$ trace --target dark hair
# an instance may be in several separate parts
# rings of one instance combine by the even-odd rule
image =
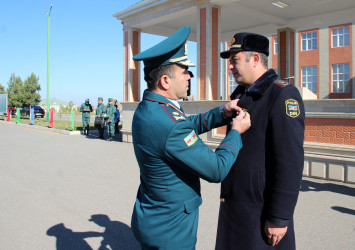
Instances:
[[[167,75],[171,78],[174,78],[174,73],[173,69],[174,67],[173,65],[175,64],[168,64],[170,65],[166,65],[151,69],[146,67],[144,69],[144,73],[145,77],[144,78],[147,83],[148,90],[152,91],[153,90],[157,88],[158,82],[163,75]]]

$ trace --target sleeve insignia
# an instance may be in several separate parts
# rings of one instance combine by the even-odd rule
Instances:
[[[184,138],[184,140],[188,147],[192,146],[198,139],[198,138],[194,130],[192,130],[192,131],[188,136]]]
[[[298,117],[300,113],[300,109],[299,106],[298,101],[297,101],[293,99],[289,99],[285,101],[286,111],[286,113],[289,117],[294,118]]]

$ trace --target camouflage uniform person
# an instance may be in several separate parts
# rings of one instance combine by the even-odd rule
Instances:
[[[109,117],[106,124],[107,124],[107,132],[109,136],[108,141],[112,141],[115,134],[115,126],[114,121],[116,112],[116,108],[113,104],[113,100],[114,99],[110,98],[108,100],[109,103],[107,107],[106,112]]]
[[[96,116],[101,117],[106,113],[106,107],[103,103],[103,98],[101,97],[98,98],[98,103],[96,111]],[[98,126],[98,130],[100,138],[101,139],[105,138],[104,137],[104,124],[102,124],[99,128]]]
[[[85,103],[81,104],[80,111],[81,112],[82,112],[83,131],[84,134],[88,135],[89,131],[90,121],[90,114],[93,110],[91,104],[89,103],[89,99],[87,99],[86,98]]]

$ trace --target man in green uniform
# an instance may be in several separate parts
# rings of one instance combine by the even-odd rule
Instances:
[[[144,93],[142,102],[138,106],[133,117],[132,128],[133,144],[140,171],[140,185],[132,216],[131,226],[135,236],[143,249],[195,249],[199,210],[202,200],[200,190],[200,177],[210,182],[220,182],[226,177],[242,146],[240,134],[247,130],[250,125],[250,116],[237,107],[237,100],[233,101],[202,114],[186,116],[177,100],[186,98],[188,89],[188,82],[191,77],[188,71],[188,66],[194,66],[187,58],[186,41],[190,32],[190,27],[185,26],[157,45],[133,57],[136,61],[143,60],[145,77],[148,87]],[[238,114],[233,120],[232,129],[214,152],[199,138],[199,134],[207,132],[214,128],[227,124],[227,117],[231,118]]]
[[[102,97],[98,97],[98,103],[96,111],[96,116],[101,118],[106,112],[106,107],[103,103],[103,99]],[[104,137],[104,124],[102,123],[98,128],[100,139],[103,139]],[[102,122],[104,122],[103,119]]]
[[[108,141],[112,141],[115,134],[115,126],[114,121],[116,112],[116,108],[113,104],[113,100],[114,99],[110,98],[108,100],[109,103],[107,107],[106,112],[109,117],[107,121],[107,132],[109,136],[110,137],[106,140]]]
[[[83,131],[84,134],[88,135],[89,133],[90,119],[90,115],[93,110],[91,104],[89,103],[89,99],[87,99],[86,98],[85,103],[81,104],[80,111],[81,112],[82,112]]]

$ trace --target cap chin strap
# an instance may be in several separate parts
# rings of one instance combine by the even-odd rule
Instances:
[[[169,61],[170,63],[174,63],[187,59],[187,56],[182,56],[182,57],[170,59]]]
[[[196,65],[194,64],[189,60],[184,60],[186,61],[178,62],[176,63],[186,66],[191,66],[192,67]]]

